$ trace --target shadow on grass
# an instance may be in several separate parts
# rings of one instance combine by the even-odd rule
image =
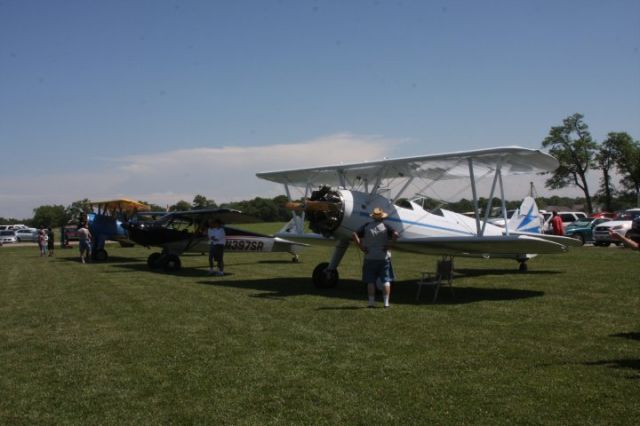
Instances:
[[[495,275],[499,276],[510,275],[520,275],[524,276],[531,275],[552,275],[564,273],[565,272],[550,270],[529,270],[523,273],[518,271],[517,269],[486,269],[456,268],[454,271],[454,277],[475,277]]]
[[[313,286],[309,278],[278,278],[258,280],[226,281],[222,280],[218,277],[213,277],[209,279],[196,281],[196,284],[257,290],[260,293],[252,294],[251,297],[270,299],[283,300],[289,297],[301,295],[316,295],[329,298],[335,298],[358,301],[364,303],[367,297],[366,287],[362,282],[354,280],[342,280],[336,288],[330,289],[319,289]],[[448,289],[442,289],[437,304],[446,305],[454,305],[486,301],[504,301],[522,299],[542,296],[545,292],[519,289],[459,287],[454,287],[455,299],[451,295]],[[394,282],[392,290],[392,303],[409,305],[430,304],[432,293],[424,291],[420,301],[416,301],[416,284],[414,280]],[[340,307],[340,309],[359,309],[359,307]]]
[[[111,256],[110,256],[106,260],[102,261],[91,260],[87,263],[92,264],[113,264],[132,263],[136,263],[145,262],[146,266],[146,260],[138,257]],[[74,256],[69,256],[66,251],[64,256],[52,256],[51,259],[55,259],[56,261],[76,263],[80,263],[80,257],[79,253]]]
[[[625,338],[633,340],[640,340],[640,332],[629,332],[625,333],[619,333],[611,335],[609,336],[612,337],[618,337]]]
[[[636,371],[636,375],[631,376],[628,378],[633,379],[640,380],[640,359],[616,359],[612,360],[603,360],[584,363],[588,366],[606,366],[615,369],[627,369]],[[634,340],[640,340],[640,332],[627,332],[623,333],[618,333],[610,335],[610,337],[624,338]]]
[[[640,380],[640,359],[615,359],[613,360],[604,360],[584,363],[585,365],[590,366],[604,366],[615,369],[634,370],[636,374],[628,377],[631,379]]]

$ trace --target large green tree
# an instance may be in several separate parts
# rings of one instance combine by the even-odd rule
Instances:
[[[549,153],[558,159],[560,165],[553,173],[552,177],[546,181],[545,186],[551,189],[558,189],[570,186],[576,186],[582,190],[584,194],[588,212],[593,213],[592,200],[587,181],[587,171],[595,166],[595,158],[597,147],[591,136],[587,125],[583,120],[583,115],[577,113],[564,119],[562,126],[555,126],[551,128],[549,134],[542,142],[542,148],[549,148]]]
[[[617,150],[615,145],[609,138],[601,144],[595,157],[596,163],[598,168],[602,174],[600,181],[600,190],[596,195],[604,205],[606,211],[613,211],[613,196],[615,192],[611,172],[615,164],[617,156]]]
[[[621,186],[636,197],[636,205],[640,207],[640,142],[633,140],[630,135],[624,132],[611,132],[604,143],[611,147],[615,161],[616,167],[618,172],[621,176]]]
[[[34,216],[32,222],[35,227],[47,226],[54,227],[58,227],[66,224],[69,219],[64,206],[60,205],[44,205],[34,209]]]
[[[82,214],[88,212],[88,206],[89,200],[85,198],[86,199],[75,201],[64,210],[67,216],[68,220],[80,221]]]

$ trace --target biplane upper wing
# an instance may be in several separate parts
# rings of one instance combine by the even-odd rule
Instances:
[[[102,211],[108,212],[115,211],[121,211],[131,213],[138,211],[146,211],[151,210],[149,206],[141,202],[124,198],[116,199],[100,201],[90,201],[85,204],[92,207],[96,207]]]
[[[557,168],[559,163],[554,157],[540,151],[516,146],[505,147],[401,158],[366,162],[257,173],[257,177],[278,183],[299,186],[308,184],[334,186],[349,184],[354,185],[364,180],[373,182],[377,179],[387,179],[411,177],[439,180],[469,178],[469,160],[473,163],[474,173],[480,175],[494,171],[500,166],[502,175],[517,174],[527,174],[551,171]]]

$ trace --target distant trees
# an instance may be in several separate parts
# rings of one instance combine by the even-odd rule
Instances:
[[[217,205],[213,199],[208,199],[204,196],[199,194],[194,197],[194,199],[192,205],[193,210],[194,209],[215,208],[217,207]]]
[[[223,205],[222,207],[230,208],[239,210],[246,214],[257,218],[265,222],[286,221],[292,218],[290,211],[285,208],[285,205],[288,200],[286,196],[283,195],[270,199],[258,197],[250,200],[228,203]]]
[[[188,201],[180,200],[175,204],[169,207],[169,211],[186,211],[191,210],[191,205]]]
[[[150,211],[157,212],[165,211],[166,209],[167,208],[156,204],[145,201],[140,200],[141,203],[146,205],[149,207]]]

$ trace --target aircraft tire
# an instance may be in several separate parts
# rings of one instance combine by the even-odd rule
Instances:
[[[339,279],[339,274],[337,270],[328,270],[329,262],[324,262],[317,265],[313,272],[312,278],[315,287],[320,288],[333,288],[337,286]]]
[[[165,272],[175,272],[181,270],[181,262],[178,256],[174,254],[166,254],[161,257],[160,261]]]
[[[524,262],[520,262],[518,271],[522,273],[524,273],[528,271],[528,266],[526,262],[527,261],[522,261]]]
[[[96,250],[93,256],[93,259],[100,262],[105,261],[108,259],[108,254],[106,250],[102,249],[97,249],[99,250]]]
[[[160,267],[161,266],[159,262],[159,261],[162,256],[159,252],[155,252],[148,256],[147,263],[150,269],[156,269]]]

